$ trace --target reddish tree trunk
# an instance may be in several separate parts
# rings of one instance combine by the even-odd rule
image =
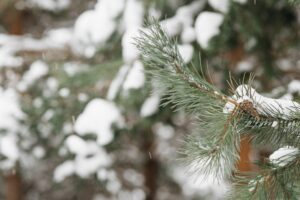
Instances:
[[[250,157],[251,155],[251,143],[249,138],[248,137],[244,137],[241,139],[240,148],[240,158],[237,164],[237,167],[239,170],[245,172],[254,170],[253,169],[253,168]]]
[[[23,33],[23,25],[24,11],[16,9],[15,7],[15,3],[17,3],[13,0],[12,1],[6,5],[2,5],[2,6],[0,9],[0,23],[2,23],[4,27],[5,27],[9,34],[18,35],[22,35]]]
[[[17,11],[7,14],[6,18],[7,28],[9,33],[15,35],[22,35],[23,33],[23,29],[22,16],[22,12],[18,11]]]
[[[11,172],[5,175],[5,196],[6,200],[22,200],[22,184],[21,177],[19,173],[14,173]]]

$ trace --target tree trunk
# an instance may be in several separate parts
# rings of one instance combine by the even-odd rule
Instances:
[[[254,170],[253,169],[253,168],[250,157],[251,155],[251,143],[249,138],[248,137],[244,137],[241,139],[240,148],[240,158],[237,164],[237,167],[239,170],[245,172]]]
[[[2,23],[9,34],[18,35],[22,35],[23,33],[23,24],[24,12],[25,11],[16,9],[15,6],[16,0],[10,0],[12,1],[7,1],[7,3],[3,5],[0,5],[0,23]]]
[[[151,130],[148,130],[144,132],[147,134],[144,138],[144,142],[143,147],[146,160],[145,161],[144,168],[145,186],[147,189],[147,193],[146,200],[155,200],[156,196],[157,187],[158,171],[159,165],[157,160],[155,159],[154,154],[154,139],[153,134]]]
[[[20,174],[14,170],[5,175],[5,196],[6,200],[22,200],[22,183]]]
[[[23,33],[23,11],[19,10],[17,10],[14,6],[15,1],[11,1],[9,5],[6,6],[8,7],[2,6],[3,10],[1,10],[1,20],[3,24],[7,30],[9,34],[18,35],[22,35]],[[21,176],[17,169],[19,168],[17,166],[16,168],[11,170],[4,175],[5,183],[5,196],[6,200],[22,200],[22,183]]]

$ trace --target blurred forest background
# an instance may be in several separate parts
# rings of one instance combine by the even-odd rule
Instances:
[[[193,117],[160,105],[163,101],[154,82],[148,81],[137,50],[133,44],[134,38],[138,36],[138,30],[144,26],[144,20],[150,16],[156,18],[171,37],[176,37],[179,43],[179,50],[186,63],[193,63],[198,67],[202,65],[215,84],[224,91],[228,91],[229,70],[236,80],[241,80],[251,72],[256,75],[254,86],[266,95],[275,98],[298,99],[300,94],[300,42],[299,38],[300,8],[296,2],[285,0],[99,0],[0,0],[0,172],[0,199],[15,200],[38,200],[43,199],[68,200],[141,200],[224,199],[224,194],[230,187],[230,181],[214,182],[212,177],[204,181],[186,173],[184,165],[178,161],[178,152],[182,138],[192,129]],[[271,146],[252,146],[245,137],[242,142],[241,161],[237,164],[239,169],[243,171],[257,170],[249,163],[268,156],[272,150]]]

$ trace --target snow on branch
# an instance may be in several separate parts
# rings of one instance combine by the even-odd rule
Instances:
[[[290,100],[268,98],[263,96],[256,92],[251,86],[251,79],[249,85],[245,84],[238,86],[231,96],[223,93],[207,81],[201,69],[187,64],[183,59],[179,51],[177,43],[158,22],[152,21],[147,31],[141,31],[140,37],[136,39],[136,43],[137,47],[140,51],[145,68],[146,73],[155,79],[159,86],[165,89],[162,95],[163,105],[171,104],[175,109],[183,109],[188,113],[193,115],[198,119],[195,124],[194,132],[188,136],[180,152],[184,160],[190,168],[192,172],[198,172],[205,177],[213,174],[216,177],[221,180],[232,176],[232,172],[236,171],[235,164],[239,156],[240,137],[243,135],[250,135],[255,144],[272,144],[276,147],[299,144],[299,131],[300,123],[299,118],[300,104]]]
[[[294,160],[299,153],[299,149],[294,147],[288,146],[286,147],[284,147],[280,148],[274,152],[269,156],[269,158],[272,163],[281,167],[283,167],[290,163],[290,162]]]
[[[297,116],[294,114],[300,112],[300,104],[294,101],[283,99],[276,99],[265,97],[256,92],[256,90],[252,88],[248,85],[242,85],[238,86],[232,98],[234,100],[238,103],[238,105],[231,102],[227,102],[224,108],[223,113],[231,113],[237,106],[241,106],[242,103],[248,102],[253,107],[249,107],[248,111],[254,113],[255,111],[257,115],[265,117],[269,117],[282,119],[287,120],[293,119]]]

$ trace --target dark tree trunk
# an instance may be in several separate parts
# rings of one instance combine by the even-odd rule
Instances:
[[[150,130],[144,131],[146,135],[147,134],[144,138],[144,144],[143,148],[145,156],[144,171],[145,182],[145,186],[147,189],[147,193],[146,200],[155,200],[156,198],[157,184],[159,164],[155,157],[154,150],[154,145],[155,147],[153,132]]]

